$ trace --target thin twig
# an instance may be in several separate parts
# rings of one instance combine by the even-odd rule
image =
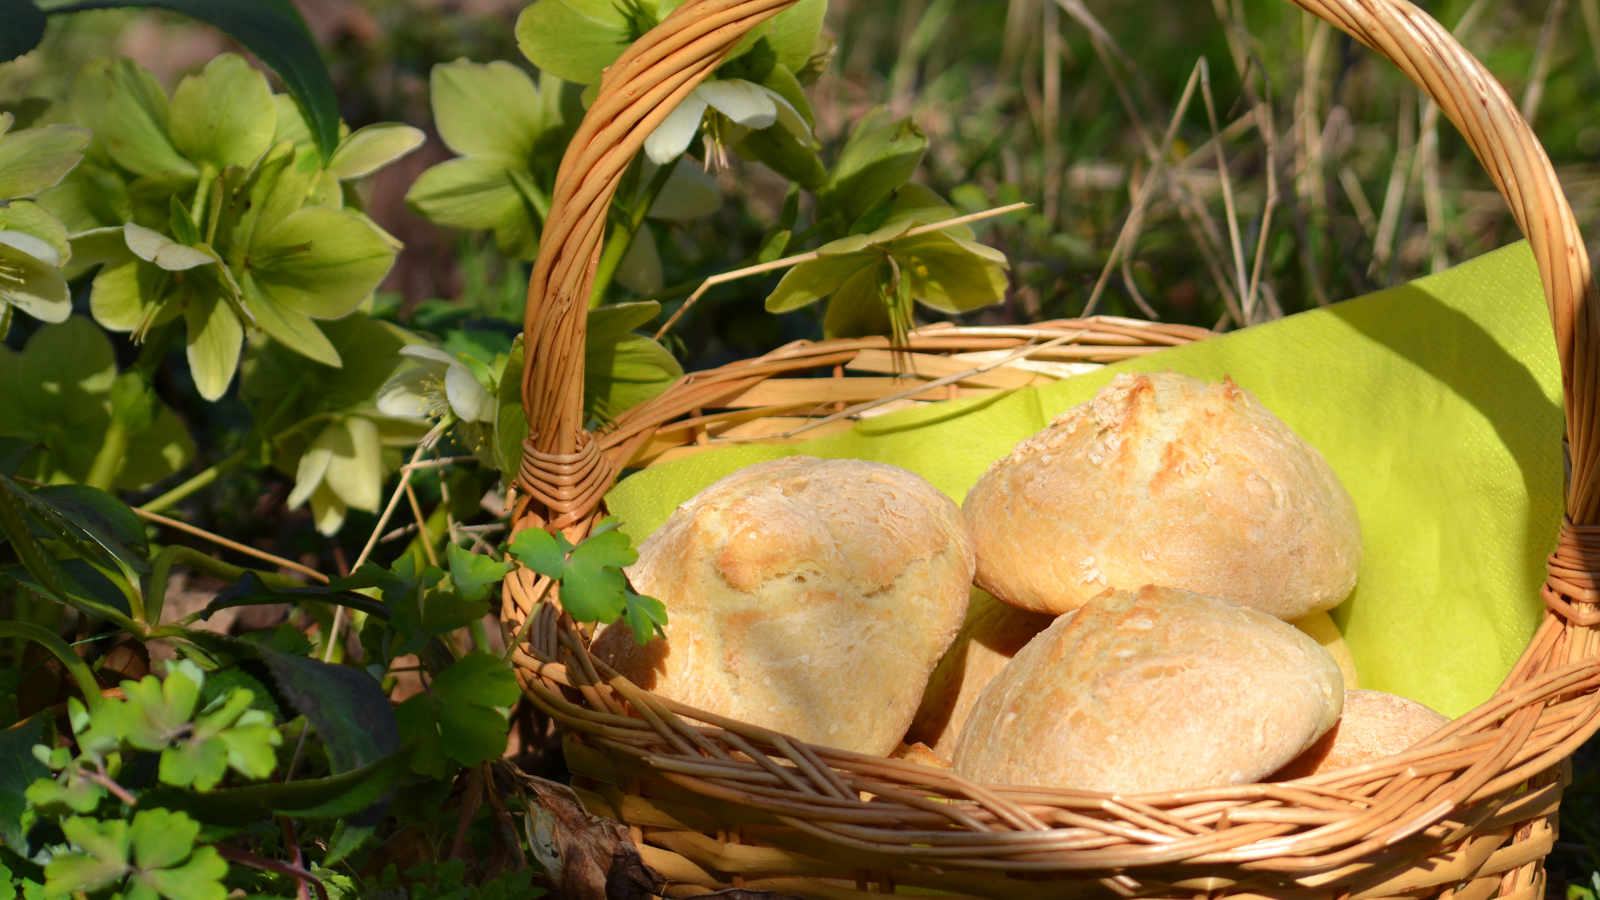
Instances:
[[[141,518],[205,539],[221,546],[306,575],[325,584],[331,580],[325,575],[304,565],[220,536],[193,525],[139,508],[133,507],[133,512]]]
[[[1201,78],[1204,62],[1203,57],[1194,67],[1165,133],[1157,157],[1139,190],[1133,205],[1080,317],[1085,318],[1091,315],[1103,292],[1111,273],[1122,255],[1129,252],[1141,229],[1145,210],[1156,187],[1163,176],[1164,164]]]
[[[325,886],[315,875],[302,867],[285,862],[264,857],[224,844],[219,843],[210,845],[225,859],[265,871],[269,871],[295,878],[302,887],[307,883],[314,887],[320,900],[329,900]]]
[[[427,526],[417,497],[413,486],[407,481],[403,487],[415,518],[425,553],[431,565],[438,566],[438,560],[437,555],[433,548],[433,537]]]
[[[475,461],[476,457],[468,455],[434,459],[417,462],[408,463],[402,466],[402,470],[411,471],[437,467],[447,465]]]
[[[805,432],[839,420],[851,417],[889,403],[957,382],[995,369],[1015,360],[1028,357],[1050,348],[1076,340],[1088,332],[1081,329],[1039,344],[1028,344],[1005,356],[964,371],[939,378],[878,399],[855,405],[779,434],[723,437],[715,440],[719,443],[736,443],[758,441],[779,441],[795,437]]]
[[[102,764],[98,764],[100,771],[86,770],[80,766],[78,770],[80,774],[104,788],[124,803],[130,806],[137,806],[139,801],[113,779],[106,774]]]
[[[817,250],[765,263],[758,264],[708,277],[655,334],[653,339],[659,341],[684,313],[711,287],[750,276],[780,269],[817,259],[820,255]],[[895,239],[900,239],[938,231],[943,229],[999,216],[1032,206],[1027,201],[1012,204],[912,228]]]
[[[521,643],[530,629],[535,618],[538,606],[542,603],[556,583],[555,579],[543,577],[544,585],[537,597],[533,600],[522,623],[515,634],[507,641],[505,650],[502,657],[502,662],[508,662],[512,654]]]
[[[379,535],[393,513],[403,490],[408,487],[412,472],[420,467],[419,461],[428,443],[426,436],[414,452],[410,461],[402,467],[401,480],[384,511],[375,525],[364,548],[352,567],[351,571],[358,569],[365,563],[379,541]],[[323,662],[330,661],[344,623],[345,608],[341,605],[336,607],[327,642],[324,648]]]

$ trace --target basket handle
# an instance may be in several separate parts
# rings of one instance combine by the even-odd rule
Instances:
[[[701,0],[681,6],[624,52],[602,77],[599,93],[563,157],[528,295],[522,397],[531,432],[518,481],[517,527],[566,527],[591,512],[615,475],[582,422],[584,342],[587,305],[602,242],[607,209],[623,173],[647,136],[720,62],[749,30],[791,5],[796,0]],[[1510,207],[1536,258],[1558,346],[1572,465],[1567,501],[1569,525],[1600,525],[1600,416],[1595,415],[1600,373],[1600,321],[1589,259],[1573,215],[1543,147],[1500,84],[1443,26],[1406,0],[1288,0],[1345,31],[1393,63],[1435,101],[1468,142]],[[1575,529],[1563,529],[1583,544],[1600,543]]]

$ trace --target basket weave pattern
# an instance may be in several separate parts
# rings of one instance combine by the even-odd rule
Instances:
[[[511,627],[535,619],[513,656],[525,695],[563,728],[575,786],[591,809],[627,823],[647,863],[667,878],[672,897],[737,886],[840,899],[905,884],[994,898],[1234,895],[1335,900],[1446,895],[1459,900],[1539,897],[1545,888],[1541,861],[1553,843],[1565,758],[1600,726],[1600,644],[1596,638],[1600,536],[1597,298],[1579,231],[1543,150],[1499,84],[1439,24],[1403,0],[1293,0],[1397,64],[1461,130],[1510,206],[1535,254],[1555,331],[1563,377],[1571,471],[1564,521],[1542,594],[1550,611],[1495,697],[1400,755],[1294,781],[1130,796],[975,784],[944,770],[806,744],[643,691],[588,655],[585,634],[561,610],[547,580],[523,569],[508,579],[503,616]],[[622,470],[723,439],[754,422],[805,422],[793,414],[848,416],[865,379],[793,379],[788,393],[773,386],[803,370],[870,366],[891,349],[883,338],[794,344],[754,360],[691,375],[596,436],[582,429],[584,318],[611,196],[642,141],[750,30],[794,0],[705,0],[682,6],[613,63],[564,160],[529,292],[523,398],[530,425],[514,506],[515,528],[561,529],[574,541],[592,529],[600,499]],[[924,400],[1001,387],[1031,376],[1014,368],[981,371],[946,354],[1006,350],[1040,339],[1060,341],[1047,358],[1104,362],[1197,339],[1201,330],[1099,318],[1003,329],[927,328],[894,351],[932,366],[932,381],[874,379],[869,391]]]

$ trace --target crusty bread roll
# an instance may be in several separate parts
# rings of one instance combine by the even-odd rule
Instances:
[[[1287,781],[1393,755],[1411,747],[1449,722],[1449,718],[1415,701],[1389,693],[1371,690],[1351,690],[1346,693],[1341,718],[1323,737],[1271,778],[1275,781]]]
[[[1069,410],[990,467],[968,493],[964,506],[978,550],[977,584],[1001,600],[1026,609],[1054,613],[1069,612],[1106,588],[1131,590],[1145,584],[1162,584],[1241,603],[1288,621],[1338,604],[1353,588],[1362,553],[1357,515],[1352,501],[1324,459],[1246,391],[1226,378],[1218,385],[1170,372],[1119,375],[1091,401]]]
[[[690,705],[819,744],[886,757],[895,749],[911,720],[927,678],[964,621],[974,563],[971,542],[956,504],[914,473],[876,462],[794,456],[747,467],[721,479],[678,508],[663,526],[641,544],[639,560],[626,571],[636,590],[661,600],[670,615],[665,637],[640,648],[627,628],[608,628],[596,641],[595,652],[636,684]]]
[[[1325,611],[1319,611],[1289,622],[1295,627],[1313,638],[1333,657],[1339,668],[1347,691],[1356,690],[1359,686],[1359,678],[1351,652],[1336,624],[1330,615]]]
[[[1337,720],[1345,691],[1336,663],[1314,640],[1280,620],[1237,604],[1169,588],[1147,586],[1134,593],[1109,589],[1075,612],[1061,616],[1017,654],[980,695],[958,738],[953,760],[954,771],[979,782],[1137,793],[1250,783],[1274,771],[1306,749]]]
[[[1053,621],[1053,616],[1026,611],[1000,602],[981,589],[973,588],[965,621],[954,641],[939,662],[924,691],[920,705],[905,738],[905,742],[925,744],[940,757],[948,760],[953,753],[957,737],[978,695],[991,679],[1034,637]]]

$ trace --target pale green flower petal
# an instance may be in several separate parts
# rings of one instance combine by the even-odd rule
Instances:
[[[768,128],[777,121],[777,108],[773,100],[774,93],[759,85],[740,79],[727,79],[703,83],[695,91],[711,106],[738,124],[754,129]]]
[[[709,102],[700,94],[706,85],[702,85],[687,97],[645,140],[644,149],[648,159],[658,165],[664,165],[681,155],[689,147]]]
[[[472,373],[465,367],[458,364],[450,367],[446,373],[445,382],[448,399],[457,418],[469,422],[493,422],[496,410],[493,398]]]
[[[320,485],[310,497],[311,510],[315,526],[319,533],[328,536],[336,534],[343,525],[348,509],[342,498],[328,486]]]
[[[342,429],[336,424],[325,428],[302,455],[298,463],[295,486],[287,500],[288,507],[293,510],[305,503],[322,484]]]
[[[445,411],[446,403],[440,402],[438,391],[444,369],[430,366],[420,366],[407,369],[392,376],[379,390],[377,396],[377,407],[384,415],[406,418],[421,418],[436,417]]]

